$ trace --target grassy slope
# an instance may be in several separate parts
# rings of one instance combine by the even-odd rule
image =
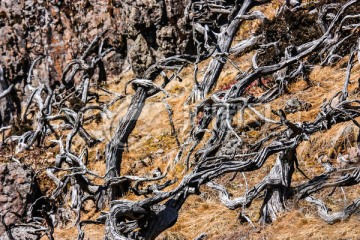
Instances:
[[[278,221],[268,226],[261,226],[255,222],[258,218],[261,199],[256,201],[246,212],[255,223],[257,229],[252,229],[248,223],[242,224],[237,219],[240,210],[230,211],[220,203],[215,193],[203,187],[201,196],[191,196],[180,211],[179,220],[175,225],[159,237],[166,239],[192,239],[204,232],[208,234],[210,239],[234,239],[251,234],[250,239],[302,239],[306,237],[318,239],[328,238],[333,239],[355,239],[360,233],[359,215],[354,215],[350,220],[333,225],[328,225],[318,218],[314,208],[305,204],[288,203],[289,211],[280,216]],[[129,140],[129,150],[124,154],[122,174],[135,174],[144,175],[158,167],[164,172],[171,165],[174,170],[169,173],[168,178],[176,177],[181,178],[184,170],[183,162],[173,167],[172,162],[177,152],[176,142],[171,135],[166,110],[162,102],[162,96],[158,95],[148,100],[138,124]],[[346,70],[343,66],[347,62],[347,57],[334,66],[324,68],[316,67],[310,75],[313,84],[309,89],[304,81],[300,79],[289,87],[291,91],[270,104],[267,109],[278,109],[284,107],[286,100],[295,97],[312,104],[311,110],[288,115],[290,120],[297,121],[310,121],[314,120],[324,99],[328,99],[342,88]],[[318,160],[320,155],[326,155],[335,166],[338,164],[334,156],[339,153],[345,154],[348,148],[354,145],[358,131],[351,122],[335,126],[326,132],[314,134],[309,142],[302,143],[298,149],[298,156],[301,168],[305,171],[308,176],[314,176],[324,171]],[[187,111],[189,106],[183,105],[192,87],[191,77],[192,69],[188,68],[182,72],[183,83],[175,82],[170,84],[166,89],[172,96],[167,100],[174,110],[174,121],[182,142],[189,128]],[[234,181],[228,183],[229,175],[220,179],[235,196],[241,196],[244,186],[244,182],[240,174]],[[260,181],[266,175],[275,160],[270,158],[263,168],[255,173],[247,173],[246,176],[250,186]],[[116,121],[110,120],[105,120],[99,124],[87,126],[96,135],[106,137],[111,134],[107,128],[111,126],[116,127]],[[353,69],[350,87],[350,98],[359,98],[358,94],[354,91],[357,86],[357,81],[360,77],[360,67],[358,63]],[[235,73],[229,64],[222,74],[217,89],[222,88],[227,82],[231,82],[234,77]],[[57,229],[56,234],[57,239],[74,239],[77,233],[74,227],[69,229]],[[103,228],[96,226],[88,226],[87,236],[91,239],[103,239]],[[360,187],[356,186],[345,190],[348,203],[360,194]],[[343,198],[339,189],[332,197],[325,197],[326,204],[333,205],[343,205],[336,201]],[[100,161],[96,162],[90,160],[90,168],[101,174],[105,172],[104,162]],[[109,87],[114,91],[122,92],[124,82],[131,77],[127,76],[117,83]],[[121,109],[117,117],[123,114],[131,97],[130,96],[112,110]],[[300,182],[305,180],[303,176],[296,171],[294,178],[294,182]],[[239,64],[245,66],[250,63],[243,62],[250,57],[246,56],[235,60]],[[98,215],[91,211],[84,216],[91,218]],[[98,145],[98,149],[103,150],[105,145]],[[95,156],[95,149],[89,153]],[[325,190],[323,197],[330,192]],[[136,196],[129,196],[130,199],[136,199]],[[256,131],[247,134],[255,134],[256,139]]]
[[[288,203],[289,211],[280,216],[277,222],[267,226],[260,226],[256,222],[259,216],[259,207],[262,200],[257,200],[246,212],[254,222],[257,228],[253,229],[249,224],[241,224],[237,219],[239,210],[231,211],[221,205],[215,193],[203,187],[201,196],[191,196],[182,208],[178,221],[174,226],[161,235],[160,239],[192,239],[204,232],[208,234],[209,239],[237,239],[251,235],[250,239],[302,239],[306,238],[319,239],[337,239],[341,238],[356,239],[360,234],[360,227],[359,216],[354,215],[350,220],[333,225],[328,225],[322,222],[315,214],[316,210],[306,204]],[[148,99],[137,125],[129,140],[129,149],[124,155],[122,174],[145,175],[159,166],[163,172],[171,166],[174,170],[168,174],[168,178],[176,177],[181,178],[184,170],[183,161],[174,167],[172,161],[177,153],[177,147],[169,125],[166,110],[162,102],[162,93]],[[346,70],[343,66],[347,59],[346,58],[334,66],[314,69],[310,76],[313,83],[309,89],[301,78],[289,87],[290,92],[267,106],[267,110],[283,108],[287,99],[296,97],[312,104],[311,109],[307,112],[299,112],[288,116],[293,121],[309,121],[314,120],[322,103],[324,98],[328,99],[342,88]],[[327,132],[315,134],[311,137],[311,141],[302,143],[298,149],[300,166],[310,177],[320,173],[324,170],[318,160],[321,154],[329,156],[330,160],[336,165],[335,153],[346,153],[348,147],[354,145],[354,140],[358,133],[352,123],[338,125]],[[182,71],[181,75],[183,82],[172,82],[165,88],[172,96],[167,100],[174,110],[174,121],[180,137],[180,141],[183,142],[190,128],[188,111],[190,107],[184,104],[192,87],[192,68],[187,68]],[[85,127],[96,137],[109,139],[116,127],[118,119],[124,114],[131,99],[131,94],[113,106],[111,110],[115,113],[114,119],[104,119],[99,123],[92,123]],[[52,151],[24,153],[23,156],[34,156],[23,158],[26,162],[36,168],[54,162],[56,150]],[[225,176],[221,180],[235,196],[240,196],[244,188],[244,181],[240,175],[232,182],[228,182],[229,176]],[[90,151],[90,161],[89,168],[100,174],[105,174],[105,165],[103,161],[95,161],[94,157],[97,149],[103,152],[105,145],[100,143],[96,148]],[[246,177],[251,186],[261,180],[272,166],[274,159],[270,158],[263,168],[255,173],[247,173]],[[220,78],[216,89],[221,89],[233,81],[236,72],[231,65],[227,64]],[[75,239],[77,234],[76,228],[69,225],[55,230],[55,239]],[[111,91],[122,93],[126,82],[132,77],[130,72],[109,82],[109,87]],[[103,239],[104,230],[101,226],[86,226],[88,239]],[[256,28],[258,22],[253,22],[243,25],[234,43],[245,38]],[[233,60],[245,71],[251,64],[251,53]],[[357,81],[360,77],[360,68],[358,64],[353,68],[350,87],[351,93],[357,86]],[[323,196],[327,204],[334,205],[342,205],[335,201],[341,198],[341,193],[338,189],[332,197]],[[346,189],[348,201],[360,195],[360,187],[356,186],[350,190]],[[261,8],[269,18],[274,16],[276,4],[268,5]],[[83,218],[93,218],[98,215],[89,204],[89,212]],[[41,185],[44,191],[52,187],[51,183],[44,178]],[[294,182],[300,182],[305,179],[296,171],[294,178]],[[80,138],[75,148],[80,149],[85,145]],[[260,136],[256,131],[247,132],[256,138]],[[200,69],[205,69],[207,61],[201,64]],[[356,98],[360,97],[353,92],[349,97]],[[135,196],[129,196],[130,199],[136,199]],[[261,92],[259,88],[255,91]]]

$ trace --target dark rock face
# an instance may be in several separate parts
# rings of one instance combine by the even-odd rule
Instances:
[[[40,196],[40,192],[38,187],[33,180],[34,173],[29,168],[24,165],[16,163],[8,163],[0,165],[0,209],[1,215],[7,213],[4,218],[6,225],[17,223],[21,222],[20,221],[19,217],[12,213],[15,213],[21,217],[25,216],[29,206]],[[6,230],[0,221],[0,239],[7,239],[7,235],[4,231]],[[16,236],[16,229],[14,232]]]
[[[0,4],[0,63],[6,70],[6,78],[10,81],[22,81],[26,76],[31,63],[40,55],[47,55],[41,63],[46,70],[40,76],[51,81],[58,81],[67,62],[81,54],[96,35],[105,29],[109,30],[107,43],[116,49],[112,57],[107,61],[117,63],[117,72],[121,67],[129,51],[132,61],[136,66],[134,71],[138,73],[159,58],[183,53],[188,49],[191,41],[189,36],[191,32],[184,14],[188,0],[107,0],[98,1],[92,0],[83,1],[79,0],[52,1],[34,0],[17,1],[13,0],[2,0]],[[145,53],[150,57],[146,60],[142,59]]]
[[[40,63],[39,69],[44,69],[44,71],[37,73],[42,80],[51,82],[59,81],[63,69],[70,60],[77,57],[83,52],[94,37],[106,28],[111,29],[114,18],[110,18],[107,6],[107,1],[82,1],[78,0],[72,1],[67,0],[63,1],[23,0],[25,1],[5,0],[0,2],[0,48],[1,56],[0,63],[6,70],[6,78],[11,82],[23,80],[27,75],[30,65],[38,56],[43,55],[47,56]],[[121,36],[114,31],[110,35],[109,44],[113,45],[120,53],[124,44],[121,40]]]
[[[126,0],[121,2],[122,7],[120,14],[122,20],[120,26],[120,31],[126,34],[128,38],[136,41],[130,43],[129,54],[133,69],[136,74],[140,74],[148,67],[160,59],[174,55],[181,54],[191,51],[191,30],[188,19],[184,15],[185,9],[189,1],[185,0]]]
[[[158,60],[173,55],[192,52],[194,48],[192,44],[190,22],[184,15],[189,0],[68,0],[61,1],[57,0],[25,0],[21,1],[13,0],[1,0],[0,5],[0,65],[4,71],[4,85],[8,86],[15,82],[18,94],[14,91],[11,97],[19,99],[0,99],[0,105],[13,104],[17,102],[17,112],[21,113],[20,104],[27,97],[23,90],[31,65],[37,57],[44,56],[41,60],[37,62],[32,73],[33,77],[31,84],[35,87],[42,83],[49,83],[50,86],[60,81],[63,70],[68,63],[82,54],[94,38],[106,29],[108,30],[105,46],[116,49],[104,58],[104,63],[107,74],[119,74],[130,65],[137,76],[141,76],[147,68]],[[0,116],[0,125],[7,125],[9,121]],[[7,112],[15,112],[10,107]],[[0,93],[5,90],[0,88]]]
[[[49,83],[50,86],[60,81],[63,69],[69,61],[80,56],[95,37],[106,28],[111,30],[106,45],[110,45],[116,49],[105,61],[105,67],[109,66],[109,72],[117,73],[121,70],[125,59],[123,51],[125,45],[122,37],[112,25],[115,19],[109,17],[107,1],[97,1],[67,0],[63,1],[53,0],[49,1],[39,0],[1,0],[0,5],[0,65],[3,69],[4,75],[3,85],[16,84],[17,93],[14,91],[11,97],[0,99],[0,106],[13,105],[13,102],[17,102],[17,113],[21,112],[20,103],[26,99],[28,94],[24,92],[24,87],[31,65],[38,57],[43,56],[41,60],[37,62],[32,73],[33,77],[31,84],[35,87],[42,83]],[[0,125],[7,125],[11,121],[0,115]],[[6,112],[12,111],[9,107]],[[5,89],[1,87],[0,93]],[[106,63],[112,61],[112,65]]]

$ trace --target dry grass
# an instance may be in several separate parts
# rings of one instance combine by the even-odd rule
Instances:
[[[191,196],[180,211],[178,222],[159,237],[159,239],[192,239],[202,233],[207,233],[209,239],[238,239],[242,237],[249,239],[302,239],[306,238],[315,239],[356,239],[360,235],[358,216],[353,216],[350,220],[332,225],[326,224],[308,210],[309,206],[305,205],[299,210],[293,210],[283,214],[275,223],[264,227],[257,225],[257,231],[253,230],[249,225],[240,223],[238,219],[239,211],[230,211],[220,203],[214,193],[207,189],[202,189],[203,193],[199,196]],[[174,158],[177,151],[177,147],[173,136],[171,136],[166,110],[160,99],[153,98],[148,101],[136,127],[129,140],[129,151],[124,154],[122,173],[145,175],[157,167],[165,171],[168,165]],[[272,103],[270,108],[283,108],[286,100],[296,97],[312,104],[312,108],[307,112],[301,112],[289,115],[289,119],[296,121],[309,121],[314,120],[322,103],[324,98],[328,99],[342,88],[345,71],[340,64],[332,67],[315,68],[310,75],[313,85],[309,89],[301,79],[289,87],[290,94],[286,94]],[[344,142],[352,143],[357,131],[350,123],[337,125],[325,133],[317,133],[312,136],[310,142],[303,142],[298,149],[298,154],[301,167],[311,176],[321,173],[323,170],[318,161],[319,154],[327,154],[330,158],[329,149],[333,148],[337,153],[346,151]],[[187,109],[183,105],[192,86],[190,69],[186,69],[183,76],[184,82],[171,84],[166,88],[172,94],[168,101],[174,110],[174,122],[182,141],[185,137],[185,133],[189,130],[185,123],[188,119]],[[93,123],[86,127],[97,137],[105,133],[110,135],[116,129],[108,129],[111,125],[116,125],[117,121],[103,119],[99,126]],[[267,172],[272,166],[274,159],[269,159],[265,166],[255,174],[247,174],[248,181],[250,186],[256,184]],[[74,239],[77,235],[76,228],[70,226],[65,229],[55,229],[55,239]],[[93,161],[96,150],[91,150],[89,168],[100,174],[105,174],[105,164],[101,161]],[[85,228],[90,239],[103,239],[104,227],[90,225]],[[240,196],[243,190],[241,177],[226,185],[235,196]],[[255,223],[259,216],[258,211],[261,203],[258,199],[246,212]],[[235,75],[229,68],[220,76],[219,89],[224,84],[231,82]],[[116,119],[120,118],[125,112],[129,101],[129,97],[122,102],[114,106],[112,110],[119,109]],[[55,156],[54,152],[39,152],[38,156],[49,163],[53,162]],[[360,76],[358,67],[354,67],[350,92],[356,88],[356,79]],[[169,175],[169,179],[175,176],[181,178],[184,169],[181,164]],[[358,187],[346,192],[349,199],[360,194],[360,190]],[[123,92],[118,84],[110,84],[111,91]],[[305,180],[299,173],[295,173],[294,183]],[[96,147],[101,151],[106,147],[103,143]],[[93,217],[94,213],[89,212],[83,219]],[[84,145],[81,141],[74,148],[80,149]],[[336,206],[332,199],[328,199],[326,203]],[[40,160],[31,162],[37,168]],[[101,125],[106,126],[106,129],[96,129]],[[226,182],[227,176],[220,180]],[[128,198],[135,200],[133,195]],[[125,81],[121,81],[122,87]],[[339,192],[333,198],[338,197]]]
[[[192,239],[204,232],[208,234],[208,239],[237,239],[248,236],[249,239],[360,239],[359,216],[354,216],[349,220],[333,225],[326,224],[309,211],[310,207],[305,204],[297,208],[289,203],[289,212],[285,213],[273,224],[266,226],[257,226],[257,230],[252,229],[249,225],[240,223],[238,219],[239,212],[229,210],[220,203],[215,193],[208,189],[202,188],[202,194],[198,196],[191,196],[184,205],[180,212],[178,221],[174,226],[163,233],[159,238],[171,240]],[[175,158],[178,148],[172,134],[166,110],[162,102],[162,93],[148,100],[134,130],[129,139],[129,149],[123,155],[122,174],[147,175],[158,166],[164,173]],[[310,78],[313,84],[309,88],[302,78],[289,86],[289,92],[265,107],[266,110],[283,108],[287,100],[295,97],[312,104],[311,110],[289,114],[288,119],[294,121],[314,121],[324,99],[328,99],[341,89],[345,78],[345,70],[342,66],[347,62],[346,58],[335,66],[325,67],[315,67],[310,74]],[[297,150],[301,168],[311,177],[324,171],[318,160],[320,155],[327,155],[336,166],[336,153],[346,153],[347,146],[351,146],[358,133],[351,123],[345,123],[332,128],[328,131],[314,134],[310,141],[302,143]],[[190,128],[188,109],[192,107],[185,104],[193,85],[192,67],[188,67],[182,71],[181,76],[184,82],[172,82],[165,88],[171,95],[167,100],[175,112],[173,118],[181,143],[185,140]],[[115,114],[113,119],[103,118],[100,123],[91,123],[85,127],[90,133],[98,138],[110,139],[114,132],[119,119],[124,115],[130,102],[132,90],[130,95],[117,103],[110,109]],[[47,152],[43,151],[30,151],[25,153],[19,157],[27,156],[24,160],[36,169],[54,163],[56,148]],[[101,175],[105,174],[105,161],[95,161],[96,150],[103,152],[106,144],[102,143],[89,151],[90,160],[89,168]],[[226,64],[215,90],[220,90],[234,81],[236,72],[230,64]],[[219,180],[236,196],[240,196],[244,190],[242,177],[238,177],[232,182],[228,182],[229,176],[225,176]],[[245,174],[251,187],[262,179],[274,163],[274,158],[270,158],[262,169],[254,173]],[[108,87],[112,91],[123,94],[125,83],[133,77],[130,72],[118,79],[110,80]],[[55,239],[75,239],[77,234],[76,227],[69,226],[65,229],[56,228]],[[86,237],[90,239],[103,239],[104,233],[104,227],[88,225]],[[235,42],[244,39],[251,33],[250,29],[256,29],[259,23],[255,21],[244,24],[236,38]],[[259,216],[260,200],[256,200],[246,212],[255,223]],[[244,70],[248,69],[251,65],[251,53],[233,60]],[[358,63],[354,68],[349,91],[352,93],[357,86],[357,80],[360,76],[360,68]],[[184,163],[180,163],[168,174],[168,178],[176,177],[181,179],[184,171]],[[360,195],[360,189],[357,187],[346,191],[348,199],[352,199]],[[275,16],[274,5],[266,4],[264,13],[271,19]],[[293,182],[297,183],[304,181],[304,177],[296,171]],[[48,181],[42,181],[42,189],[46,192],[53,185]],[[86,145],[79,139],[73,149],[81,149]],[[328,203],[335,206],[334,199],[340,195],[337,191],[333,198],[326,198]],[[255,130],[247,133],[255,139],[260,137]],[[93,218],[95,213],[90,211],[82,219]],[[200,63],[200,69],[204,69],[208,62]],[[197,79],[201,80],[204,71],[200,71]],[[134,195],[129,195],[129,199],[136,199]],[[4,157],[0,157],[1,161],[7,161]],[[350,98],[356,96],[350,93]]]

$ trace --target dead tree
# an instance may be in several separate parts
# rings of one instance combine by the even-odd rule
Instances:
[[[11,94],[15,89],[14,88],[14,84],[12,84],[8,85],[4,75],[4,71],[2,67],[0,65],[0,110],[1,108],[0,115],[0,127],[5,127],[13,119],[12,115],[14,114],[15,106]]]
[[[213,8],[218,9],[216,8],[225,9],[230,8],[229,6],[215,5],[213,3],[209,10],[211,12],[205,15],[201,12],[207,4],[206,2],[194,2],[194,6],[204,5],[196,14],[200,15],[199,19],[193,19],[194,30],[199,32],[203,35],[205,40],[204,44],[211,46],[210,41],[211,39],[213,41],[214,49],[211,62],[208,66],[203,78],[200,84],[195,86],[193,91],[194,93],[194,99],[203,99],[210,91],[217,81],[224,66],[227,60],[227,56],[234,38],[244,20],[250,20],[260,18],[260,19],[266,17],[260,12],[254,12],[249,15],[247,15],[250,8],[256,5],[265,3],[268,1],[261,1],[245,0],[241,5],[236,3],[232,11],[224,11],[228,18],[228,22],[221,26],[216,26],[214,30],[210,29],[207,23],[210,20],[212,12],[216,12]],[[245,50],[256,43],[258,38],[253,37],[244,41],[241,46],[237,46],[232,50],[238,54]],[[219,33],[213,32],[220,29]]]
[[[159,61],[147,69],[144,74],[130,81],[125,88],[131,84],[134,91],[130,105],[126,113],[120,120],[113,138],[105,145],[106,174],[100,176],[88,168],[89,150],[101,140],[94,139],[86,130],[86,123],[94,120],[90,115],[96,111],[111,118],[108,107],[121,98],[118,93],[109,103],[101,103],[94,87],[110,94],[109,90],[100,86],[106,77],[103,59],[113,49],[104,45],[108,31],[102,31],[89,45],[82,56],[69,62],[64,69],[61,86],[50,86],[46,80],[37,87],[32,84],[32,72],[43,56],[35,58],[29,72],[26,84],[30,94],[22,114],[22,122],[31,126],[31,130],[5,137],[4,144],[16,143],[18,152],[38,147],[59,147],[54,165],[42,169],[56,186],[49,194],[38,199],[30,210],[30,223],[23,229],[44,232],[51,238],[57,219],[66,219],[65,215],[73,213],[73,221],[79,230],[79,239],[84,239],[85,235],[83,228],[86,224],[105,224],[105,239],[153,239],[176,223],[180,210],[190,195],[200,194],[205,185],[218,192],[220,201],[230,209],[242,209],[241,217],[247,221],[252,222],[245,212],[254,200],[264,196],[260,214],[260,222],[267,223],[275,221],[280,212],[286,211],[287,200],[304,200],[317,206],[321,217],[329,224],[350,217],[360,206],[358,199],[345,207],[343,211],[331,213],[323,202],[313,196],[325,189],[357,185],[360,181],[360,171],[358,166],[341,169],[328,168],[323,174],[309,179],[299,165],[296,151],[300,143],[308,141],[311,135],[328,130],[336,124],[347,122],[360,126],[356,119],[360,114],[360,100],[350,98],[348,88],[355,57],[359,53],[358,27],[359,15],[353,13],[360,0],[351,0],[342,5],[321,5],[318,10],[318,22],[321,26],[321,35],[297,45],[291,44],[284,46],[277,42],[267,42],[263,35],[252,36],[231,48],[233,39],[243,20],[264,19],[262,12],[247,12],[254,6],[269,2],[248,0],[231,3],[224,1],[201,1],[193,0],[186,10],[192,23],[197,55],[172,56]],[[183,66],[194,65],[194,91],[189,95],[201,99],[192,110],[192,128],[183,144],[176,138],[180,150],[173,164],[186,164],[186,171],[181,179],[168,179],[166,174],[159,173],[153,177],[121,175],[123,154],[129,138],[146,103],[146,99],[161,92],[168,96],[165,88],[170,81],[176,80]],[[349,57],[343,89],[322,105],[313,121],[291,122],[282,108],[272,112],[272,116],[264,116],[257,108],[263,104],[271,102],[287,92],[286,86],[301,77],[306,81],[310,64],[329,65],[345,56]],[[253,186],[246,184],[245,195],[233,198],[218,180],[228,174],[256,172],[272,157],[277,158],[271,169],[264,178]],[[238,75],[234,84],[228,89],[211,93],[226,62],[231,60],[231,54],[241,55],[250,49],[254,51],[251,69]],[[244,134],[250,126],[245,120],[244,110],[253,112],[258,117],[257,126],[263,133],[261,139],[253,140]],[[103,212],[98,219],[81,221],[86,201],[93,201],[97,212],[108,206],[108,212]],[[274,84],[257,97],[246,92],[257,81],[270,76]],[[5,98],[8,104],[15,86],[6,84],[0,67],[0,105]],[[198,63],[212,57],[201,83],[197,82]],[[267,50],[274,48],[278,61],[269,64],[262,60]],[[286,1],[284,9],[290,7],[292,12],[301,11],[301,1]],[[79,151],[74,148],[74,143],[79,136],[88,144]],[[299,183],[292,180],[295,171],[299,171],[307,180]],[[238,130],[233,127],[232,122],[239,112],[242,124]],[[226,145],[229,141],[237,143],[229,155]],[[167,104],[173,134],[177,131],[171,118],[172,110]],[[129,193],[138,195],[140,200],[130,200],[125,197]],[[58,136],[57,129],[67,131],[66,137]],[[159,76],[164,80],[160,87],[154,83]],[[347,44],[351,47],[344,53],[337,52]],[[2,126],[6,115],[1,111],[0,119]],[[317,62],[310,59],[314,55],[320,56]],[[10,237],[12,230],[19,225],[7,228]],[[205,132],[212,132],[211,136],[205,140]],[[41,206],[40,201],[48,203]],[[212,120],[216,124],[211,128]],[[97,81],[93,78],[98,74]]]
[[[130,134],[135,127],[138,118],[142,111],[146,99],[160,91],[164,91],[163,89],[171,80],[175,79],[178,73],[177,72],[169,78],[166,75],[163,70],[170,68],[180,71],[184,65],[191,63],[195,58],[192,56],[174,56],[153,65],[145,72],[142,79],[134,79],[131,83],[135,91],[135,92],[130,105],[126,114],[120,121],[117,128],[114,136],[107,145],[105,154],[106,158],[107,179],[109,180],[120,176],[121,164],[122,156]],[[127,191],[123,186],[116,186],[114,185],[109,194],[112,201],[118,196]],[[155,85],[151,82],[161,73],[164,81],[161,87]]]

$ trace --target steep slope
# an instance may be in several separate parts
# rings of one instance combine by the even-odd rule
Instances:
[[[353,212],[352,216],[332,225],[325,223],[319,216],[317,207],[298,194],[299,187],[333,172],[335,181],[347,176],[352,179],[352,169],[358,169],[360,163],[357,101],[360,95],[360,70],[359,53],[351,47],[359,41],[358,17],[343,25],[351,29],[340,33],[341,44],[333,51],[330,47],[336,34],[331,34],[323,40],[328,42],[288,67],[260,75],[244,86],[235,87],[259,69],[302,55],[296,47],[308,42],[312,44],[324,34],[316,14],[328,1],[322,1],[320,5],[305,3],[299,10],[276,0],[253,8],[249,14],[242,17],[251,19],[241,24],[228,55],[216,55],[202,61],[198,59],[184,66],[160,64],[162,59],[176,55],[190,55],[196,53],[191,27],[183,15],[186,8],[186,1],[78,1],[72,4],[66,2],[56,6],[40,1],[32,4],[25,0],[21,9],[14,1],[1,2],[2,30],[13,32],[13,39],[4,32],[1,66],[7,70],[5,76],[9,83],[26,82],[28,75],[34,79],[33,86],[40,87],[43,79],[64,83],[61,75],[68,76],[65,70],[72,59],[79,60],[81,70],[74,77],[73,88],[58,88],[54,83],[54,105],[49,112],[34,103],[17,129],[2,129],[0,161],[3,165],[16,160],[35,169],[41,191],[48,201],[48,215],[54,218],[54,239],[77,239],[81,225],[85,239],[104,239],[104,234],[109,236],[110,215],[104,225],[85,224],[87,220],[101,219],[101,211],[109,212],[117,204],[134,203],[125,217],[114,214],[119,233],[135,239],[153,239],[196,239],[265,239],[337,239],[341,238],[354,239],[359,235],[359,210]],[[295,124],[311,128],[294,147],[296,159],[290,167],[291,183],[283,199],[284,208],[276,212],[275,217],[263,218],[268,213],[262,208],[268,193],[281,184],[269,185],[248,204],[242,204],[232,210],[225,206],[226,200],[247,197],[276,167],[283,152],[269,155],[258,168],[227,170],[215,177],[208,177],[216,186],[207,184],[207,180],[185,181],[199,174],[205,162],[220,169],[231,161],[245,162],[268,147],[291,138]],[[126,142],[118,144],[123,150],[118,178],[122,196],[110,197],[107,165],[109,144],[115,139],[124,118],[130,111],[141,88],[147,91],[139,116],[130,120],[134,125]],[[360,197],[360,185],[355,181],[342,185],[327,183],[330,187],[314,192],[311,196],[321,200],[334,212],[340,211]],[[65,35],[56,37],[56,24],[50,24],[53,34],[50,40],[38,35],[40,29],[33,29],[23,36],[16,34],[25,30],[29,16],[48,14],[61,17]],[[223,68],[210,93],[203,98],[194,98],[194,70],[198,79],[205,79],[213,60],[225,62]],[[87,68],[82,66],[98,59],[103,47],[116,50],[103,58],[106,69],[106,81],[100,82],[101,70],[95,67],[88,82],[88,95],[83,102]],[[37,55],[33,49],[41,46],[40,52],[46,51],[46,42],[61,38],[66,44],[47,53],[54,71],[48,70],[46,60],[34,68],[33,74],[27,72]],[[29,141],[24,134],[36,132],[42,121],[38,112],[48,116],[55,130],[46,129],[37,142],[25,149]],[[149,83],[147,71],[155,63],[169,78],[175,71],[178,75],[165,85],[161,73]],[[217,116],[222,111],[206,110],[207,106],[226,109],[233,114],[223,139],[219,137],[227,119]],[[177,210],[176,219],[163,223],[160,212],[173,202]],[[323,24],[328,28],[342,8],[335,4],[330,6]],[[99,33],[103,39],[87,58],[79,59],[89,44]],[[12,43],[25,41],[30,55],[12,54]],[[260,34],[259,41],[239,53],[234,50],[242,42]],[[322,110],[330,126],[311,132],[321,115]],[[147,200],[151,201],[157,198],[162,199],[139,213],[136,208]],[[45,229],[42,239],[46,239],[52,234],[43,214],[40,218]],[[166,226],[152,235],[147,235],[154,223]],[[41,90],[34,102],[47,98],[51,90]],[[238,89],[243,89],[241,94],[225,103],[221,102]],[[348,14],[359,13],[359,1],[355,1]],[[267,137],[271,140],[258,150],[256,143]],[[90,145],[83,132],[100,141]],[[96,194],[81,186],[82,180],[95,189]],[[266,16],[253,19],[250,13],[260,11]],[[37,92],[30,87],[31,91],[23,95],[24,100]],[[76,54],[71,52],[70,42],[79,47]],[[26,14],[30,5],[39,12]],[[105,24],[110,29],[103,37],[101,33]],[[347,89],[346,99],[335,100]],[[238,103],[233,112],[225,105]],[[203,124],[208,115],[213,117],[204,128]],[[216,187],[223,186],[229,199]],[[9,20],[21,18],[22,25]],[[336,112],[344,101],[345,110]],[[18,116],[29,110],[23,106]],[[211,26],[209,32],[223,28]],[[21,71],[12,65],[27,67]],[[343,88],[349,75],[349,87]],[[74,31],[83,24],[83,31]],[[243,107],[240,103],[246,101],[251,102]],[[226,20],[219,16],[219,24]],[[21,88],[19,84],[15,86],[19,93]],[[94,197],[94,201],[81,199]],[[333,111],[326,108],[328,102]],[[107,204],[113,199],[114,205]],[[179,189],[179,194],[171,193]],[[159,198],[169,193],[169,197]],[[278,135],[271,139],[273,133]]]

